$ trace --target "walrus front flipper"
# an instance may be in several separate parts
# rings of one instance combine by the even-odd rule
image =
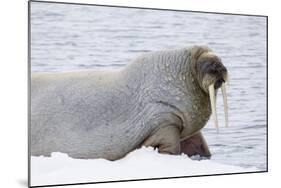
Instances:
[[[155,147],[153,148],[158,148],[158,152],[160,153],[173,154],[179,154],[180,152],[180,132],[178,128],[179,127],[173,126],[164,126],[166,127],[162,127],[159,129],[144,141],[143,145],[147,147],[150,146]]]
[[[180,142],[180,153],[183,153],[189,155],[187,156],[200,155],[201,157],[205,157],[210,158],[211,156],[211,154],[208,146],[201,132],[198,133],[187,139]]]

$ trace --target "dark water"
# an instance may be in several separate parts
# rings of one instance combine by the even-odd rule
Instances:
[[[203,130],[213,155],[212,160],[217,162],[245,167],[256,167],[261,170],[266,170],[266,34],[266,19],[262,17],[237,16],[171,11],[164,11],[87,6],[38,3],[33,2],[31,9],[31,57],[32,71],[64,71],[85,69],[116,68],[124,66],[137,56],[144,52],[197,45],[208,45],[221,57],[230,74],[230,81],[228,89],[229,107],[229,128],[224,128],[223,108],[220,93],[218,97],[218,108],[219,122],[221,127],[218,135],[211,120]]]

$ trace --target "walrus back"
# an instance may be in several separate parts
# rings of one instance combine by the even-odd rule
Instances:
[[[31,83],[31,155],[44,155],[48,156],[53,152],[57,151],[66,153],[75,158],[106,158],[112,160],[119,158],[123,156],[134,148],[142,138],[128,145],[129,138],[123,136],[131,132],[132,135],[141,134],[135,130],[131,130],[131,126],[139,126],[137,125],[127,125],[131,123],[128,117],[136,116],[128,106],[133,106],[134,101],[128,98],[129,93],[125,93],[119,71],[111,71],[107,72],[97,71],[81,71],[83,72],[63,73],[38,73],[32,74]]]

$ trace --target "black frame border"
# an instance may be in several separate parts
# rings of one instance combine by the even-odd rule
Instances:
[[[174,179],[182,178],[199,177],[217,176],[230,175],[249,174],[264,173],[269,172],[268,167],[268,107],[268,15],[249,14],[229,13],[218,12],[198,11],[187,10],[173,9],[153,8],[141,7],[127,6],[111,5],[93,4],[85,3],[63,2],[50,1],[32,0],[28,0],[28,45],[27,50],[28,57],[27,61],[28,61],[27,71],[28,75],[28,81],[27,85],[28,89],[28,122],[27,121],[28,127],[28,149],[27,147],[28,153],[28,176],[27,180],[28,180],[27,184],[29,188],[42,187],[66,186],[77,185],[95,184],[108,183],[128,182],[137,181],[151,180]],[[31,171],[30,167],[31,163],[30,140],[31,142],[30,135],[30,130],[31,108],[31,2],[42,3],[62,4],[75,5],[94,6],[107,7],[122,8],[137,9],[141,9],[161,11],[168,11],[185,12],[196,13],[211,14],[228,15],[239,16],[258,17],[262,17],[266,18],[266,155],[266,170],[256,171],[243,172],[231,173],[215,174],[197,175],[186,176],[166,177],[140,179],[117,180],[115,181],[88,182],[77,183],[63,184],[57,184],[45,185],[31,186]]]

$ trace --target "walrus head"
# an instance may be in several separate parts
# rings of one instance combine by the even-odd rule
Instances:
[[[225,84],[228,80],[228,75],[226,67],[222,63],[221,59],[216,55],[207,47],[194,47],[192,56],[193,54],[194,65],[194,71],[199,85],[204,92],[209,95],[210,99],[211,106],[212,112],[214,116],[214,120],[215,126],[218,132],[218,122],[216,110],[216,96],[218,89],[221,89],[223,98],[224,105],[225,121],[225,125],[228,126],[228,108],[226,90]]]

